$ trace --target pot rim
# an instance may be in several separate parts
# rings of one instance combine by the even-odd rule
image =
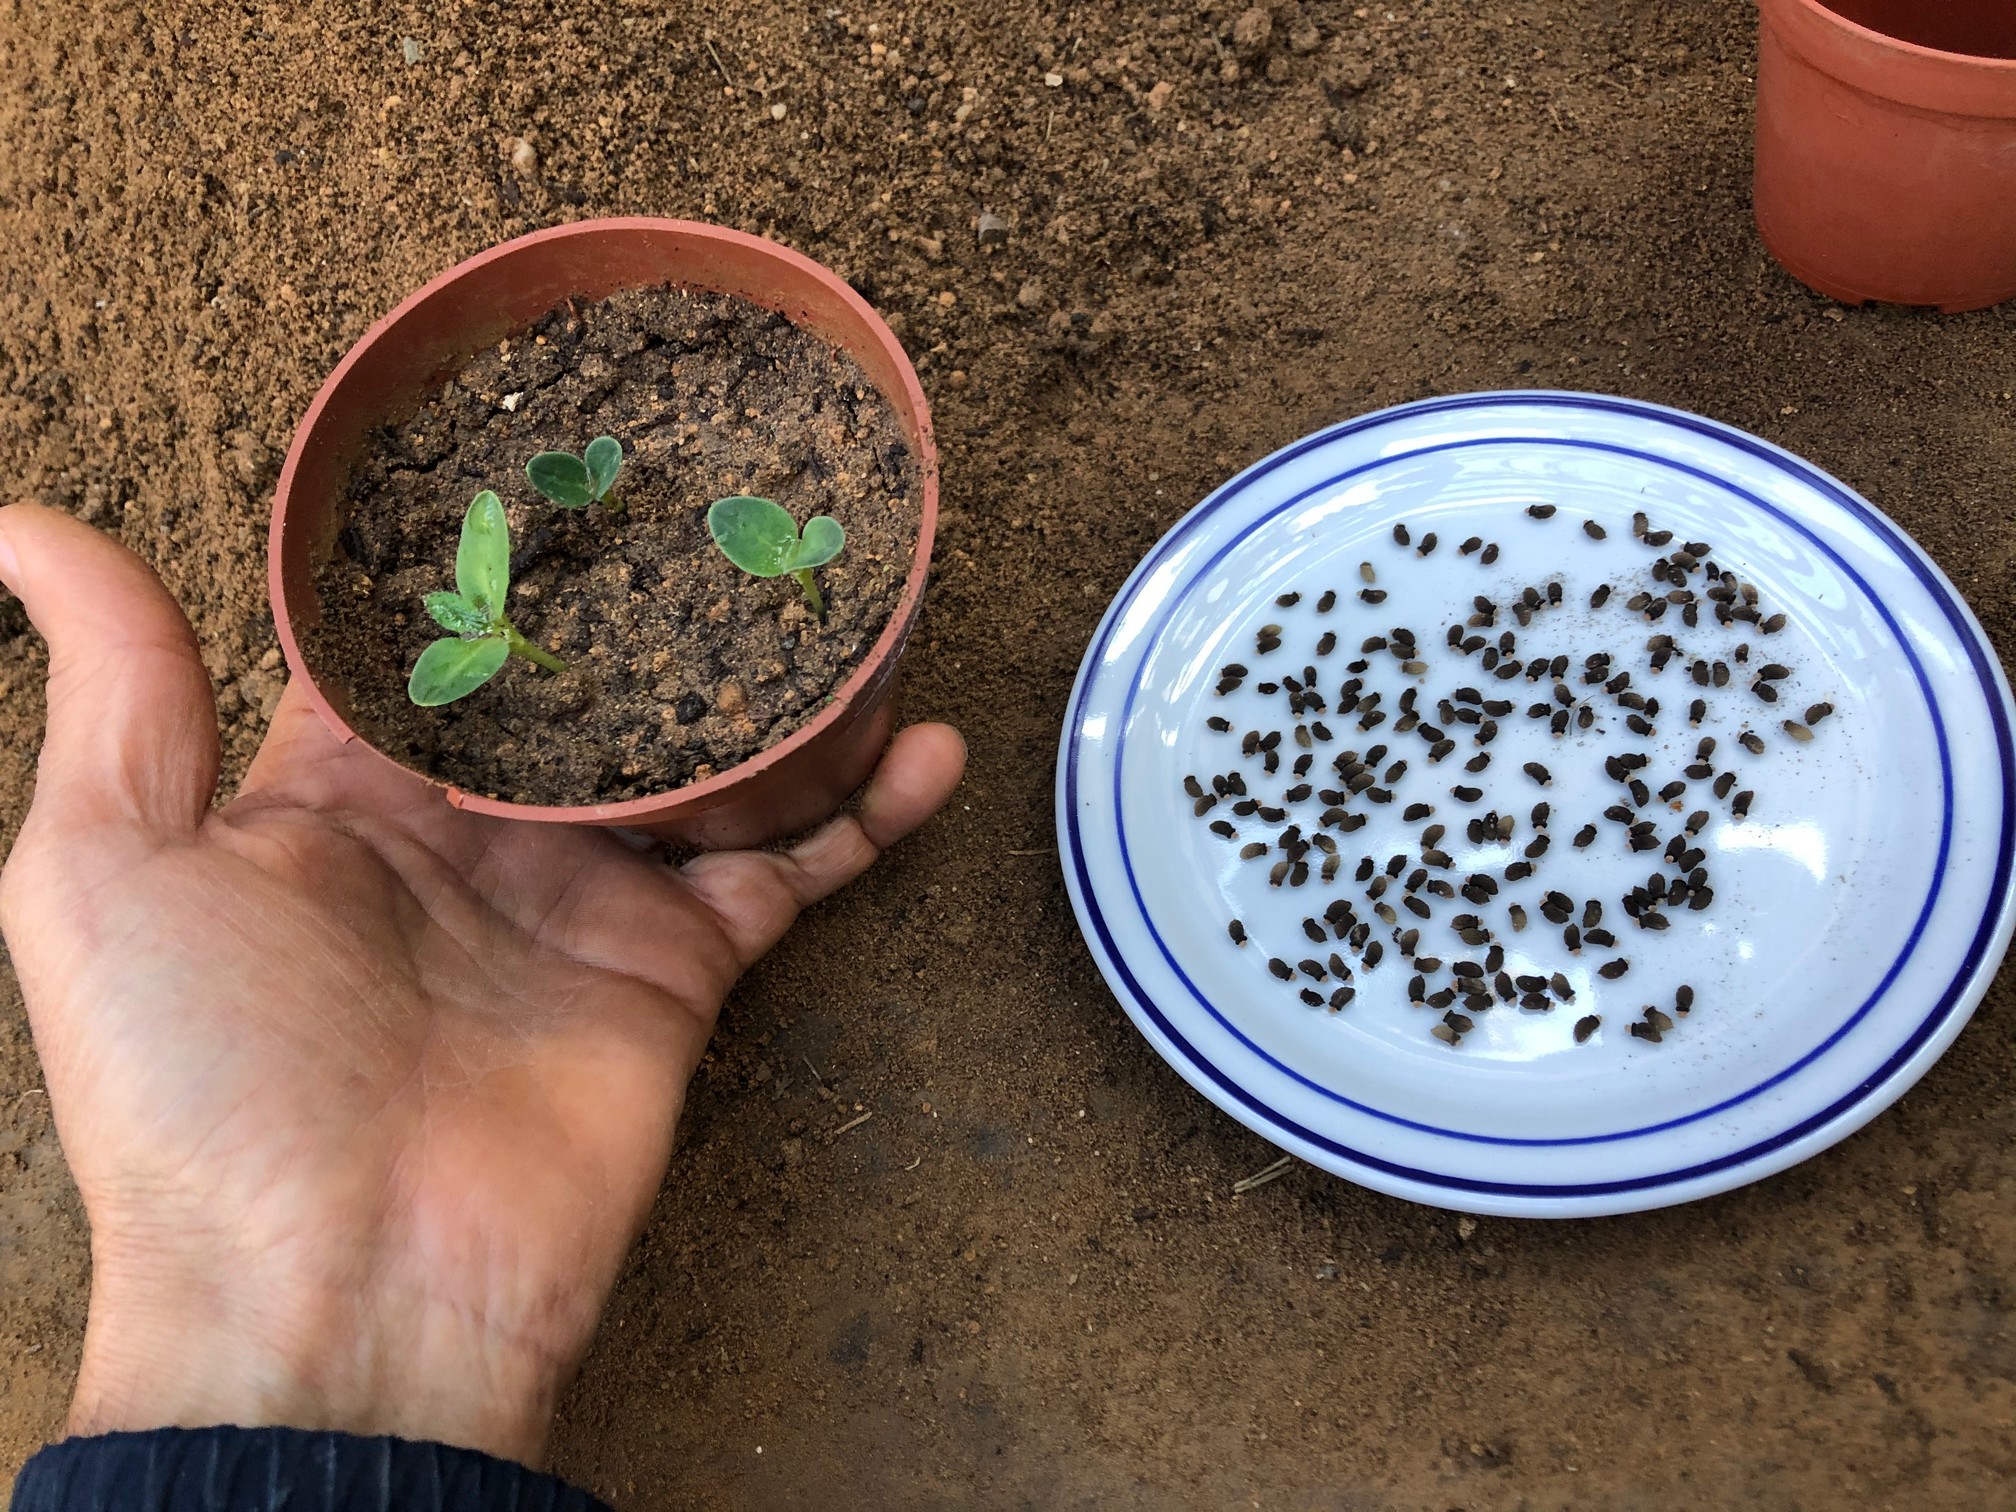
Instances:
[[[767,238],[703,222],[642,216],[586,219],[542,229],[491,246],[437,274],[371,325],[324,380],[298,425],[276,485],[268,542],[268,596],[283,654],[321,720],[344,744],[359,743],[378,759],[441,790],[450,805],[475,813],[535,822],[627,826],[658,821],[669,807],[704,810],[724,800],[735,787],[781,762],[828,730],[852,721],[859,697],[879,691],[882,667],[901,653],[927,582],[938,511],[938,460],[928,404],[912,361],[878,312],[843,278],[814,259]],[[477,270],[512,257],[528,247],[609,233],[646,230],[673,233],[766,256],[824,287],[857,317],[898,377],[902,395],[916,418],[920,505],[918,537],[899,598],[877,640],[816,715],[786,737],[707,780],[620,802],[576,805],[522,804],[472,793],[393,759],[354,729],[324,695],[296,639],[283,579],[282,541],[293,482],[306,448],[334,394],[365,353],[390,337],[413,311]]]
[[[1820,0],[1759,0],[1760,9],[1781,42],[1809,65],[1872,96],[1942,116],[1994,119],[2016,117],[2016,59],[1956,52],[1907,41],[1847,18]]]

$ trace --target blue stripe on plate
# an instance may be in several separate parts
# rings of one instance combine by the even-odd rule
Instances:
[[[1951,846],[1953,815],[1950,744],[1923,666],[1886,605],[1852,567],[1810,530],[1761,498],[1697,468],[1623,446],[1563,438],[1489,437],[1434,444],[1378,459],[1324,481],[1284,502],[1237,536],[1194,573],[1191,581],[1206,576],[1256,530],[1315,496],[1378,469],[1438,453],[1514,443],[1525,446],[1549,445],[1610,454],[1669,468],[1744,500],[1806,538],[1859,588],[1897,639],[1924,695],[1935,733],[1941,778],[1941,828],[1930,888],[1900,953],[1859,1008],[1810,1052],[1757,1085],[1705,1108],[1651,1125],[1607,1133],[1555,1138],[1497,1136],[1450,1129],[1413,1120],[1352,1099],[1309,1078],[1257,1045],[1206,997],[1178,963],[1149,912],[1133,867],[1125,824],[1121,779],[1127,732],[1144,679],[1135,677],[1124,704],[1115,753],[1113,792],[1122,865],[1138,912],[1168,966],[1202,1008],[1255,1056],[1315,1093],[1371,1116],[1428,1134],[1485,1144],[1548,1147],[1607,1143],[1655,1134],[1707,1118],[1768,1091],[1805,1068],[1854,1029],[1880,1001],[1915,951],[1941,890]],[[1173,595],[1144,639],[1148,644],[1157,640],[1180,603]]]

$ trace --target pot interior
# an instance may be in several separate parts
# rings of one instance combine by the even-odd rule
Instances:
[[[2010,0],[1820,0],[1824,6],[1846,20],[1903,42],[1962,55],[1995,59],[2016,59],[2016,4]]]

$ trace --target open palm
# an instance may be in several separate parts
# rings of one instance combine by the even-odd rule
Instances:
[[[604,832],[517,824],[453,810],[427,785],[344,748],[291,689],[236,800],[213,808],[218,746],[210,685],[184,618],[150,571],[120,547],[62,515],[19,505],[0,512],[0,569],[51,644],[49,722],[34,805],[0,881],[0,923],[23,987],[59,1130],[93,1228],[93,1297],[73,1429],[258,1422],[404,1434],[537,1459],[557,1392],[586,1348],[615,1275],[662,1178],[682,1097],[727,989],[806,906],[848,881],[941,804],[958,778],[964,751],[949,728],[919,725],[893,743],[859,808],[787,853],[722,853],[675,867]]]

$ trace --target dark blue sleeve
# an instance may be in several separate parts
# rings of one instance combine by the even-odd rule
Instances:
[[[113,1434],[68,1440],[41,1450],[24,1467],[15,1483],[11,1512],[332,1512],[592,1512],[610,1512],[603,1502],[555,1478],[476,1451],[399,1439],[281,1428],[216,1427]]]

